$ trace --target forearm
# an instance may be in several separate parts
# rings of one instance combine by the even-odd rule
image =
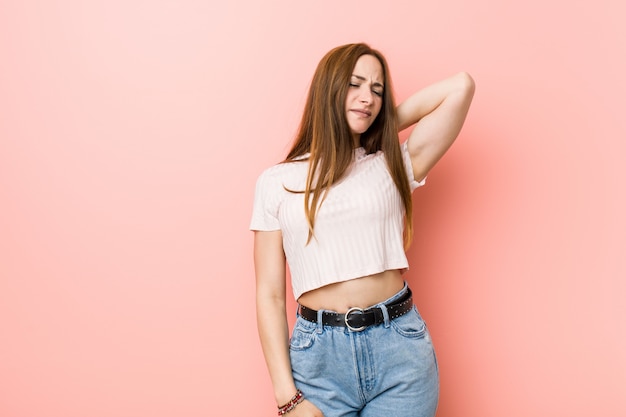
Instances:
[[[399,129],[403,130],[417,122],[434,111],[446,100],[452,100],[461,98],[473,94],[474,84],[472,78],[464,71],[453,76],[440,81],[426,87],[416,92],[399,105],[397,109]]]
[[[272,383],[277,404],[284,404],[292,398],[296,391],[295,385],[292,375],[289,354],[289,331],[286,315],[284,295],[282,298],[267,297],[257,291],[257,322],[259,335],[265,359]]]

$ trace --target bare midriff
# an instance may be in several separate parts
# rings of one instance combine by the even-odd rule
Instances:
[[[305,293],[297,300],[300,304],[314,310],[329,310],[340,313],[345,313],[351,308],[355,307],[364,309],[371,306],[386,300],[391,297],[402,289],[404,285],[404,281],[399,270],[388,270],[383,272],[329,285]]]

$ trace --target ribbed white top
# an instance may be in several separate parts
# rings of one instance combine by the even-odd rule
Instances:
[[[407,270],[408,263],[403,246],[404,208],[398,191],[390,175],[382,152],[366,155],[364,148],[356,148],[354,162],[344,179],[332,187],[317,214],[313,239],[307,245],[308,227],[304,211],[304,193],[292,193],[286,190],[305,190],[309,162],[303,161],[277,164],[264,171],[257,180],[252,218],[249,229],[260,231],[282,230],[283,245],[291,275],[293,291],[296,300],[305,292],[333,283],[340,282],[393,269]],[[400,145],[411,190],[423,185],[425,181],[415,181],[406,142]]]

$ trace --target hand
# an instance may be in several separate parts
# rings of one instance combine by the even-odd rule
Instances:
[[[305,399],[299,404],[290,412],[285,416],[292,417],[324,417],[323,413],[313,404],[309,401]]]

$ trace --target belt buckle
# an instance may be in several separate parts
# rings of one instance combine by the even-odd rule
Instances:
[[[350,314],[355,313],[359,314],[363,314],[364,310],[360,308],[356,307],[352,307],[345,313],[344,318],[344,322],[347,328],[352,331],[357,332],[364,330],[367,326],[355,327],[351,326],[348,321],[349,319]]]

